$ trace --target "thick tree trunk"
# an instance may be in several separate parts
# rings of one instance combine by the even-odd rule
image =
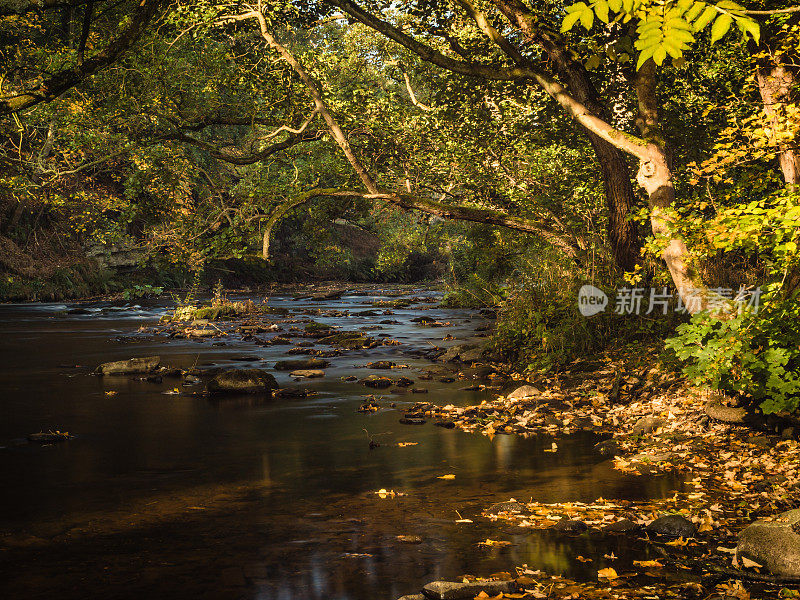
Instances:
[[[596,155],[602,174],[608,219],[607,232],[612,253],[618,267],[629,272],[640,260],[641,239],[636,223],[628,219],[635,200],[629,165],[623,152],[592,132],[586,131]],[[556,72],[574,97],[596,115],[602,118],[608,118],[607,108],[582,64],[575,60],[563,41],[539,26],[526,6],[519,0],[494,0],[495,4],[508,20],[522,31],[529,41],[542,47],[550,61],[555,65]]]
[[[684,241],[673,236],[669,210],[676,200],[673,176],[666,142],[661,132],[660,126],[656,88],[656,64],[650,59],[639,69],[634,80],[638,103],[639,113],[637,124],[644,139],[648,142],[640,159],[640,166],[637,176],[637,182],[647,191],[649,207],[651,211],[651,226],[654,236],[668,236],[668,243],[662,255],[680,297],[690,314],[710,308],[710,302],[720,300],[711,298],[708,291],[688,265],[689,251]]]
[[[778,64],[769,59],[769,64],[760,64],[757,71],[757,80],[766,115],[771,122],[773,131],[782,129],[786,115],[786,105],[791,103],[795,99],[792,97],[796,81],[795,74],[789,66]],[[779,143],[779,160],[785,183],[789,185],[800,185],[800,150]]]

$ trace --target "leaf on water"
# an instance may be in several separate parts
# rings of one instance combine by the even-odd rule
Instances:
[[[613,580],[619,577],[615,569],[609,567],[599,570],[597,575],[599,579],[604,579]]]
[[[608,560],[615,560],[618,558],[613,552],[609,554],[604,554],[603,557],[604,558]]]
[[[399,447],[405,447],[418,445],[418,442],[401,442],[396,445]]]
[[[488,538],[485,541],[479,542],[479,545],[489,547],[504,547],[513,544],[509,541],[501,540],[492,540]]]
[[[117,395],[118,392],[114,390],[107,390],[109,391],[105,391],[105,395],[108,396],[112,396]]]
[[[401,492],[397,492],[394,490],[379,489],[381,490],[369,493],[376,495],[381,499],[398,497],[400,496],[404,496],[405,494]]]
[[[656,567],[660,568],[664,566],[656,560],[648,560],[640,561],[634,560],[632,565],[643,567]]]
[[[446,474],[444,475],[436,477],[439,479],[450,480],[456,479],[455,478],[455,474]]]
[[[473,523],[473,521],[469,519],[462,519],[464,518],[455,520],[455,523]]]
[[[577,560],[584,563],[593,561],[594,560],[590,558],[586,558],[580,555],[576,556],[576,560]]]

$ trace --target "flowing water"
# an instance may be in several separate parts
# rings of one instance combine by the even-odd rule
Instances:
[[[84,304],[84,314],[64,314],[73,305],[39,304],[0,306],[0,477],[0,598],[128,598],[391,599],[417,591],[427,581],[470,573],[485,575],[520,565],[575,577],[593,577],[608,552],[624,561],[644,557],[647,547],[630,540],[586,535],[567,537],[490,523],[478,513],[492,503],[512,498],[545,502],[637,499],[669,495],[680,483],[669,477],[623,476],[592,449],[597,437],[583,433],[559,439],[557,453],[548,453],[553,438],[499,435],[492,439],[432,425],[400,425],[403,408],[418,400],[457,405],[475,404],[492,392],[460,391],[467,382],[417,381],[428,395],[376,391],[385,409],[367,415],[356,410],[371,390],[342,378],[377,373],[362,368],[367,361],[390,360],[410,367],[393,373],[417,379],[420,367],[431,364],[412,352],[465,341],[486,321],[475,311],[447,310],[422,302],[381,317],[353,315],[386,298],[375,293],[324,302],[298,301],[289,296],[270,298],[270,306],[289,308],[291,317],[333,324],[347,330],[371,326],[384,318],[398,321],[367,333],[390,336],[403,344],[347,353],[332,359],[325,378],[298,383],[318,393],[305,399],[262,400],[240,396],[218,401],[194,395],[167,395],[181,380],[165,378],[160,385],[127,377],[96,377],[89,372],[99,363],[137,356],[161,355],[162,363],[184,368],[212,365],[269,368],[281,385],[292,384],[288,375],[270,369],[290,348],[230,340],[223,346],[190,340],[157,338],[137,333],[138,328],[155,324],[168,307],[126,307],[109,303]],[[28,433],[52,429],[66,430],[77,436],[65,444],[43,445],[25,443]],[[410,320],[422,315],[451,323],[443,328],[421,327]],[[489,537],[514,542],[505,548],[487,548],[477,544]],[[405,494],[384,500],[370,493],[382,488]],[[402,543],[399,536],[420,536],[421,544]],[[576,554],[596,558],[593,564],[574,560]]]

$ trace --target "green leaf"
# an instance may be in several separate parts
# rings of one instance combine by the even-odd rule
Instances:
[[[646,61],[652,57],[654,52],[658,46],[656,44],[645,49],[640,52],[636,67],[637,71],[639,70]]]
[[[733,17],[728,14],[724,14],[717,18],[712,27],[711,34],[711,43],[713,44],[724,36],[729,30],[733,22]]]
[[[594,18],[594,12],[589,8],[581,12],[580,19],[581,24],[587,31],[591,29],[593,24]]]
[[[716,18],[719,13],[714,7],[708,6],[702,13],[698,18],[694,21],[693,26],[696,31],[699,31],[703,29]]]
[[[741,31],[752,36],[755,43],[759,45],[760,37],[760,25],[755,21],[749,18],[736,18],[737,25]]]
[[[564,19],[562,23],[561,32],[567,32],[573,27],[580,17],[582,13],[577,11],[569,13]]]
[[[605,23],[609,23],[609,4],[604,0],[598,0],[593,7],[595,13],[599,19]]]

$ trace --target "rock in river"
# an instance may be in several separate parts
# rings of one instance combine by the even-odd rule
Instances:
[[[274,377],[270,374],[258,369],[233,369],[217,373],[207,384],[207,391],[212,394],[235,393],[267,393],[279,387]]]
[[[696,532],[696,526],[689,520],[681,515],[673,514],[660,517],[652,522],[647,528],[647,532],[660,535],[677,538],[689,538],[694,536]]]
[[[160,362],[160,357],[154,355],[153,357],[133,358],[126,360],[117,361],[105,363],[98,366],[95,372],[101,375],[112,375],[143,374],[149,373],[155,370],[158,366]]]
[[[773,521],[757,521],[744,528],[740,534],[737,549],[737,555],[754,561],[764,566],[773,574],[780,577],[789,579],[800,578],[800,535],[797,531],[800,527],[800,508],[779,514]]]
[[[517,400],[540,395],[542,392],[538,389],[530,385],[523,385],[507,395],[507,398],[511,400]]]
[[[392,384],[392,379],[382,376],[374,375],[370,375],[359,382],[368,387],[380,389],[389,388]]]
[[[318,369],[302,369],[300,370],[292,371],[290,374],[291,377],[308,378],[320,378],[325,376],[325,371]]]
[[[330,362],[326,360],[317,358],[311,358],[309,359],[301,359],[280,361],[275,364],[275,369],[281,371],[291,371],[313,369],[323,369],[329,366]]]
[[[564,518],[557,522],[551,529],[562,532],[569,533],[582,533],[588,530],[588,525],[582,521],[576,520],[572,520]]]
[[[473,599],[483,591],[490,597],[496,596],[502,593],[513,593],[516,589],[516,583],[513,580],[509,581],[498,581],[476,582],[465,583],[461,582],[437,581],[428,584],[423,587],[423,593],[425,597],[434,600],[450,600]]]

